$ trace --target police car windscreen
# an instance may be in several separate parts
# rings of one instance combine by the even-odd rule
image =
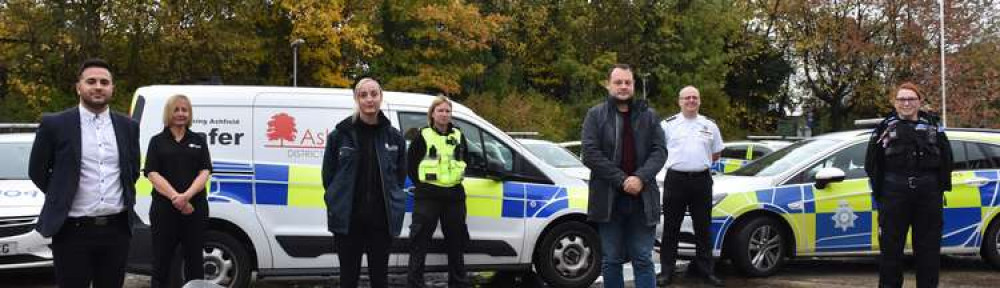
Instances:
[[[842,140],[826,139],[807,139],[795,143],[765,156],[744,166],[741,168],[730,173],[728,175],[745,176],[773,176],[784,172],[805,160],[818,154],[823,151],[832,147]]]

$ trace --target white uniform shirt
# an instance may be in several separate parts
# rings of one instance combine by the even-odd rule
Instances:
[[[668,169],[687,172],[695,172],[704,171],[710,168],[712,164],[712,154],[721,152],[724,148],[720,130],[714,122],[703,116],[699,115],[693,119],[686,118],[680,113],[661,122],[661,126],[664,131],[668,156],[665,166]]]
[[[96,115],[80,105],[81,153],[81,168],[78,189],[69,212],[69,217],[96,216],[102,216],[120,213],[124,209],[123,189],[120,178],[119,156],[115,132],[110,117],[110,109]]]

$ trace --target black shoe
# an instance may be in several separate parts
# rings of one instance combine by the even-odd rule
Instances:
[[[662,274],[657,276],[656,281],[657,288],[658,287],[664,287],[669,286],[672,282],[672,273],[664,273]]]
[[[714,275],[708,275],[704,277],[704,282],[715,287],[725,287],[725,285],[723,281],[719,278],[718,278]]]

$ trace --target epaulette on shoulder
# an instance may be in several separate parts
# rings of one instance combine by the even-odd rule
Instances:
[[[879,124],[877,127],[883,127],[887,125],[891,124],[899,120],[897,116],[898,115],[893,114],[889,116],[884,118]]]
[[[938,115],[928,112],[921,111],[918,115],[919,115],[919,119],[936,126],[940,123],[940,118]]]
[[[672,115],[674,116],[671,116],[663,120],[665,122],[669,122],[676,119],[677,117],[677,115]]]

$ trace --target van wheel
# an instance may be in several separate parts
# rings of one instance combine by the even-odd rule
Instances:
[[[756,277],[770,276],[780,270],[788,255],[787,247],[788,233],[777,221],[769,217],[757,217],[736,229],[732,245],[733,252],[730,257],[732,262],[740,272],[747,276]]]
[[[984,261],[991,265],[996,269],[1000,269],[1000,221],[995,220],[989,227],[983,238],[981,250],[981,254]]]
[[[589,287],[601,273],[601,252],[599,238],[595,229],[588,225],[577,221],[570,221],[559,224],[546,233],[536,250],[534,266],[545,282],[555,287]]]
[[[203,251],[204,280],[225,287],[249,287],[251,275],[251,262],[249,254],[245,246],[228,234],[218,231],[210,230],[205,232]],[[180,259],[182,258],[178,251],[175,257],[172,273],[173,283],[183,283],[183,268]]]

